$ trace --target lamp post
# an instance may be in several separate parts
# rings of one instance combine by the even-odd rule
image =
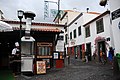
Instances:
[[[18,14],[17,14],[20,21],[20,38],[19,36],[20,40],[19,38],[20,47],[19,45],[20,53],[20,60],[21,58],[21,35],[22,37],[21,33],[22,25],[22,20],[24,12],[22,10],[18,10]],[[21,71],[21,66],[20,68],[20,73]]]
[[[22,20],[24,12],[22,10],[18,10],[18,17],[20,21],[20,42],[21,40],[21,34],[22,24]]]
[[[20,56],[21,54],[21,42],[22,32],[21,34],[22,26],[22,20],[24,12],[22,10],[18,10],[18,17],[20,21],[20,40],[19,38],[20,42],[19,41],[20,45]]]
[[[99,5],[102,6],[106,6],[108,0],[100,0]]]

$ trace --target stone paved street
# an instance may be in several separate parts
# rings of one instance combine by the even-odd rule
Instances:
[[[115,78],[113,76],[113,70],[111,69],[111,65],[107,64],[104,65],[100,63],[92,61],[87,63],[81,61],[77,59],[76,60],[72,58],[71,57],[70,62],[69,66],[66,59],[66,64],[64,68],[60,69],[53,68],[49,70],[47,70],[47,73],[43,75],[42,75],[26,76],[22,75],[17,78],[16,80],[115,80]]]

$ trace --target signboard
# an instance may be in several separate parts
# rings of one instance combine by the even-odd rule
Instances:
[[[120,17],[120,8],[116,10],[111,13],[112,15],[112,20],[116,19],[116,18]]]
[[[36,65],[37,63],[37,74],[45,74],[46,72],[46,61],[37,61]]]
[[[53,53],[53,59],[60,59],[60,53],[56,51],[56,52]]]

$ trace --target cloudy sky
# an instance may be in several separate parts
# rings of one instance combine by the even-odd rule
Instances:
[[[17,10],[30,11],[34,12],[36,14],[35,21],[42,22],[47,22],[51,19],[48,19],[50,18],[44,19],[44,0],[0,0],[0,8],[3,12],[4,13],[4,17],[11,20],[18,20],[17,15]],[[99,3],[100,0],[60,0],[60,9],[63,10],[73,10],[73,8],[76,8],[78,12],[79,11],[86,11],[86,8],[89,8],[89,11],[100,12],[102,13],[103,12],[108,9],[107,8],[106,6],[105,8],[100,6]],[[49,9],[57,9],[57,4],[53,3],[49,3]],[[59,0],[46,0],[49,1],[57,2]]]

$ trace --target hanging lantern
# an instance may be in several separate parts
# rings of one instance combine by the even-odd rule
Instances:
[[[107,0],[100,0],[100,1],[99,5],[104,6],[107,4]]]

